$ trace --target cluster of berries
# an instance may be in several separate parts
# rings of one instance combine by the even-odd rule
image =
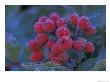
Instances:
[[[32,53],[30,59],[31,61],[36,62],[41,61],[43,58],[44,57],[43,48],[44,47],[49,49],[48,56],[48,61],[51,61],[56,63],[61,64],[65,62],[69,59],[69,56],[66,51],[70,49],[72,49],[77,52],[81,52],[82,50],[86,52],[88,54],[93,54],[94,50],[95,50],[94,46],[92,42],[87,41],[84,39],[78,36],[81,31],[85,36],[88,36],[96,34],[96,30],[94,26],[91,25],[88,17],[86,16],[81,16],[81,17],[76,13],[74,13],[70,14],[69,18],[70,19],[66,20],[57,13],[56,12],[52,12],[49,17],[44,16],[40,17],[36,23],[35,22],[34,28],[35,32],[37,32],[38,33],[34,40],[29,41],[29,47],[32,51]],[[71,32],[74,32],[69,30],[68,25],[69,22],[73,25],[76,30],[74,30],[75,36],[73,36],[77,38],[70,38],[72,37]],[[57,40],[52,38],[53,37],[49,37],[51,33],[55,35],[53,36],[57,38]]]

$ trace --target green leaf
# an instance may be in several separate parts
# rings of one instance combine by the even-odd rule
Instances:
[[[99,55],[98,55],[96,64],[92,70],[97,71],[105,71],[106,69],[106,50],[104,49],[102,49]]]
[[[94,68],[91,69],[94,71],[105,71],[106,69],[106,60],[104,59],[100,59],[102,60],[98,60],[98,61],[94,67]]]
[[[97,59],[96,58],[92,58],[90,59],[89,59],[85,61],[80,64],[79,63],[78,70],[79,71],[89,71],[95,66]]]
[[[5,46],[5,51],[6,49],[5,53],[6,51],[5,57],[14,62],[18,62],[18,58],[20,50],[20,48],[19,44],[11,44],[7,43]]]

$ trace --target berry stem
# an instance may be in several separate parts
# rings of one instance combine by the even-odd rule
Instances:
[[[78,34],[78,29],[76,24],[75,26],[75,30],[74,35],[74,39],[76,39]]]

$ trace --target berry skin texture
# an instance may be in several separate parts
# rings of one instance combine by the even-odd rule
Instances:
[[[70,20],[72,24],[76,26],[79,18],[79,15],[76,13],[72,13],[70,16]]]
[[[36,41],[40,44],[38,45],[43,45],[48,41],[48,37],[46,33],[39,33],[36,37]]]
[[[84,30],[88,28],[89,24],[89,18],[86,16],[81,16],[78,21],[79,28],[82,30]]]
[[[94,46],[92,42],[87,42],[85,45],[85,52],[88,54],[93,54],[94,50],[95,50]]]
[[[85,30],[84,34],[87,36],[91,36],[96,34],[96,28],[92,27],[90,28],[89,28],[86,30]]]
[[[65,62],[69,59],[68,55],[64,52],[61,53],[57,55],[52,54],[54,53],[49,53],[48,57],[49,61],[51,61],[57,64],[61,64]]]
[[[36,32],[40,33],[44,32],[44,28],[43,30],[44,26],[44,23],[42,22],[36,22],[34,26],[35,33]]]
[[[60,53],[61,52],[60,48],[61,50],[61,46],[60,45],[56,43],[56,44],[51,47],[51,51],[50,52],[56,55]]]
[[[56,33],[57,37],[60,38],[65,37],[63,36],[67,37],[70,37],[71,33],[70,35],[70,30],[66,27],[60,27],[62,28],[57,28]]]
[[[60,15],[58,13],[54,12],[50,14],[49,18],[55,22],[55,24],[60,17]]]
[[[59,45],[61,45],[62,43],[63,48],[62,49],[66,50],[72,48],[72,39],[67,37],[61,37],[63,38],[59,38],[58,41]]]
[[[49,17],[43,16],[41,17],[40,17],[38,21],[45,23],[48,18]]]
[[[33,62],[38,62],[42,60],[43,58],[43,53],[40,49],[40,51],[34,52],[33,51],[30,57],[30,60]]]
[[[38,51],[42,48],[41,47],[35,40],[30,40],[28,44],[28,45],[30,49],[30,50],[34,51]]]
[[[65,52],[63,52],[58,55],[59,59],[62,63],[66,62],[69,58],[67,53]]]
[[[54,44],[55,46],[55,41],[51,39],[50,38],[46,44],[46,48],[51,48]]]
[[[57,22],[57,27],[67,26],[67,21],[64,20],[66,19],[60,18],[59,19]]]
[[[73,41],[73,45],[72,46],[73,50],[74,50],[78,52],[82,51],[84,46],[84,42],[79,40],[75,40],[77,41]]]
[[[49,20],[46,20],[45,27],[44,28],[45,32],[53,32],[56,28],[54,21],[51,20],[51,19],[47,19]]]
[[[56,57],[53,53],[49,53],[48,58],[48,60],[57,64],[62,64],[62,63],[59,59],[57,55]]]

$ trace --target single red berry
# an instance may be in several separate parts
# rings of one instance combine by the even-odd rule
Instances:
[[[30,57],[30,60],[33,62],[38,62],[42,60],[43,58],[43,53],[40,49],[40,51],[34,52],[33,51]]]
[[[87,42],[85,45],[85,52],[88,54],[93,54],[94,50],[95,50],[94,46],[92,42]]]
[[[65,51],[66,50],[65,45],[64,43],[57,42],[56,44],[59,46],[56,48],[59,48],[59,51],[60,53]]]
[[[63,38],[59,38],[58,41],[59,45],[61,45],[62,44],[65,50],[72,48],[72,39],[67,37],[61,37]],[[62,49],[63,49],[63,48],[62,47]]]
[[[48,37],[46,33],[39,33],[36,37],[36,41],[40,44],[38,45],[43,45],[48,41]]]
[[[43,30],[44,26],[44,23],[39,21],[40,22],[36,22],[34,26],[35,33],[36,32],[40,33],[44,32],[44,28]]]
[[[46,47],[49,48],[51,48],[54,44],[55,46],[55,41],[51,39],[50,38],[46,44]]]
[[[87,29],[89,24],[91,24],[89,22],[89,18],[86,16],[81,16],[78,21],[79,28],[82,30],[83,30]]]
[[[38,51],[42,48],[41,47],[35,40],[30,40],[32,41],[29,41],[28,45],[31,50],[34,51]]]
[[[60,53],[61,51],[60,52],[61,47],[60,49],[61,46],[60,45],[56,43],[56,44],[51,47],[51,53],[55,54],[56,55]]]
[[[46,20],[45,27],[44,28],[45,32],[53,32],[56,28],[54,21],[51,20],[51,19],[47,19],[49,20]]]
[[[76,13],[72,13],[70,16],[70,20],[72,24],[76,26],[79,18],[79,15]]]
[[[60,38],[65,37],[63,36],[70,37],[70,30],[66,27],[62,27],[64,28],[57,28],[56,33],[57,37]]]
[[[73,45],[72,46],[73,50],[74,50],[78,52],[82,51],[84,46],[84,42],[79,40],[75,40],[77,41],[73,41]]]
[[[60,16],[58,13],[54,12],[52,12],[49,17],[50,17],[50,19],[54,21],[56,24],[57,20],[61,17]]]
[[[96,28],[94,27],[90,27],[86,30],[84,31],[86,32],[84,32],[86,36],[89,36],[97,34],[96,33]]]
[[[61,18],[59,18],[57,22],[57,27],[67,26],[67,21],[65,19]]]
[[[72,39],[69,38],[65,43],[65,49],[69,49],[72,48]]]
[[[44,23],[45,23],[48,18],[49,17],[43,16],[41,17],[40,17],[38,21],[40,21]]]

